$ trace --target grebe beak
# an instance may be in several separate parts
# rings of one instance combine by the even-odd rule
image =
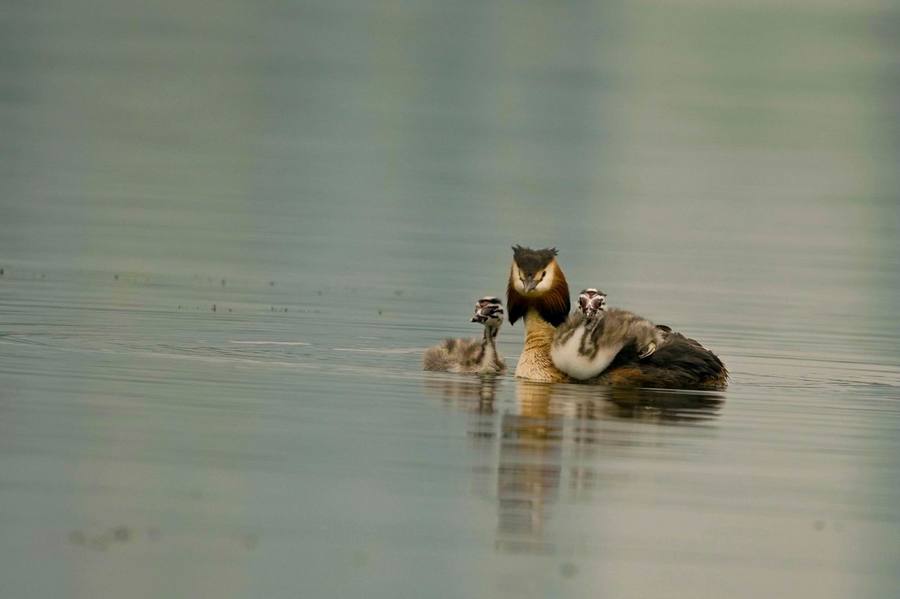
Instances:
[[[536,288],[537,284],[533,278],[527,278],[524,283],[524,293],[530,293]]]

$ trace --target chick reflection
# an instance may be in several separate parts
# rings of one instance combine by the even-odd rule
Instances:
[[[502,415],[497,490],[499,509],[496,547],[500,550],[518,552],[551,552],[555,547],[544,540],[544,528],[550,514],[550,507],[557,499],[561,476],[561,442],[563,430],[562,418],[551,412],[552,385],[521,381],[517,385],[517,401],[520,414],[506,413]]]
[[[499,384],[498,376],[491,374],[484,374],[477,377],[465,377],[453,376],[446,378],[425,379],[425,388],[427,393],[439,396],[448,402],[454,403],[456,407],[465,411],[491,415],[494,411],[494,402]]]

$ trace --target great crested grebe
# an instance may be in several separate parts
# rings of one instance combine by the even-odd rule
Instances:
[[[567,319],[570,306],[567,281],[556,259],[558,253],[555,248],[535,250],[520,246],[513,246],[514,253],[507,288],[507,303],[510,325],[523,318],[525,322],[525,344],[515,372],[517,377],[543,382],[583,382],[591,384],[608,384],[620,386],[695,389],[722,389],[726,384],[728,372],[719,358],[696,341],[661,325],[656,326],[659,333],[658,341],[654,340],[655,350],[648,354],[645,348],[636,348],[633,343],[625,345],[600,374],[584,381],[572,378],[556,366],[551,355],[553,343],[558,334],[557,330]]]
[[[477,301],[471,322],[483,323],[484,331],[482,340],[472,339],[447,339],[442,343],[426,350],[423,357],[423,369],[429,371],[442,371],[458,373],[479,373],[483,374],[500,373],[505,372],[505,364],[496,349],[496,337],[504,318],[504,310],[499,297],[487,296]]]
[[[616,308],[607,309],[606,294],[591,287],[581,292],[575,312],[557,329],[551,348],[551,359],[557,368],[575,379],[584,380],[597,376],[609,366],[622,349],[630,344],[636,352],[640,360],[651,355],[662,342],[663,334],[654,323],[631,312]]]

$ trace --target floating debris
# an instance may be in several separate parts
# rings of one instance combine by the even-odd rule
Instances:
[[[95,534],[90,534],[80,530],[71,531],[68,535],[68,540],[70,544],[77,546],[84,546],[99,551],[104,551],[115,543],[127,543],[131,541],[135,538],[135,531],[126,525],[119,525]],[[155,527],[148,528],[148,537],[151,541],[155,541],[159,539],[160,535],[159,529]]]
[[[112,529],[112,536],[115,541],[120,542],[128,542],[131,538],[131,533],[130,529],[126,526],[118,526]]]
[[[259,538],[257,534],[251,533],[247,533],[242,535],[240,540],[242,544],[248,551],[252,551],[258,546],[259,542]]]
[[[570,561],[566,561],[561,563],[559,567],[560,574],[565,578],[572,578],[577,575],[578,571],[577,565]]]

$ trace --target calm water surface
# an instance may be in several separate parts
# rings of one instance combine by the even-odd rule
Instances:
[[[210,6],[173,1],[134,6],[104,1],[13,3],[0,10],[0,593],[4,597],[889,597],[900,588],[900,354],[898,212],[900,12],[878,2],[746,6],[742,3],[425,3],[232,2]],[[720,394],[639,392],[421,373],[420,352],[443,337],[478,334],[468,321],[474,298],[503,292],[512,243],[558,246],[571,286],[604,288],[611,301],[691,334],[719,353],[734,374],[730,389]],[[521,349],[522,328],[505,326],[499,347],[512,364]]]

